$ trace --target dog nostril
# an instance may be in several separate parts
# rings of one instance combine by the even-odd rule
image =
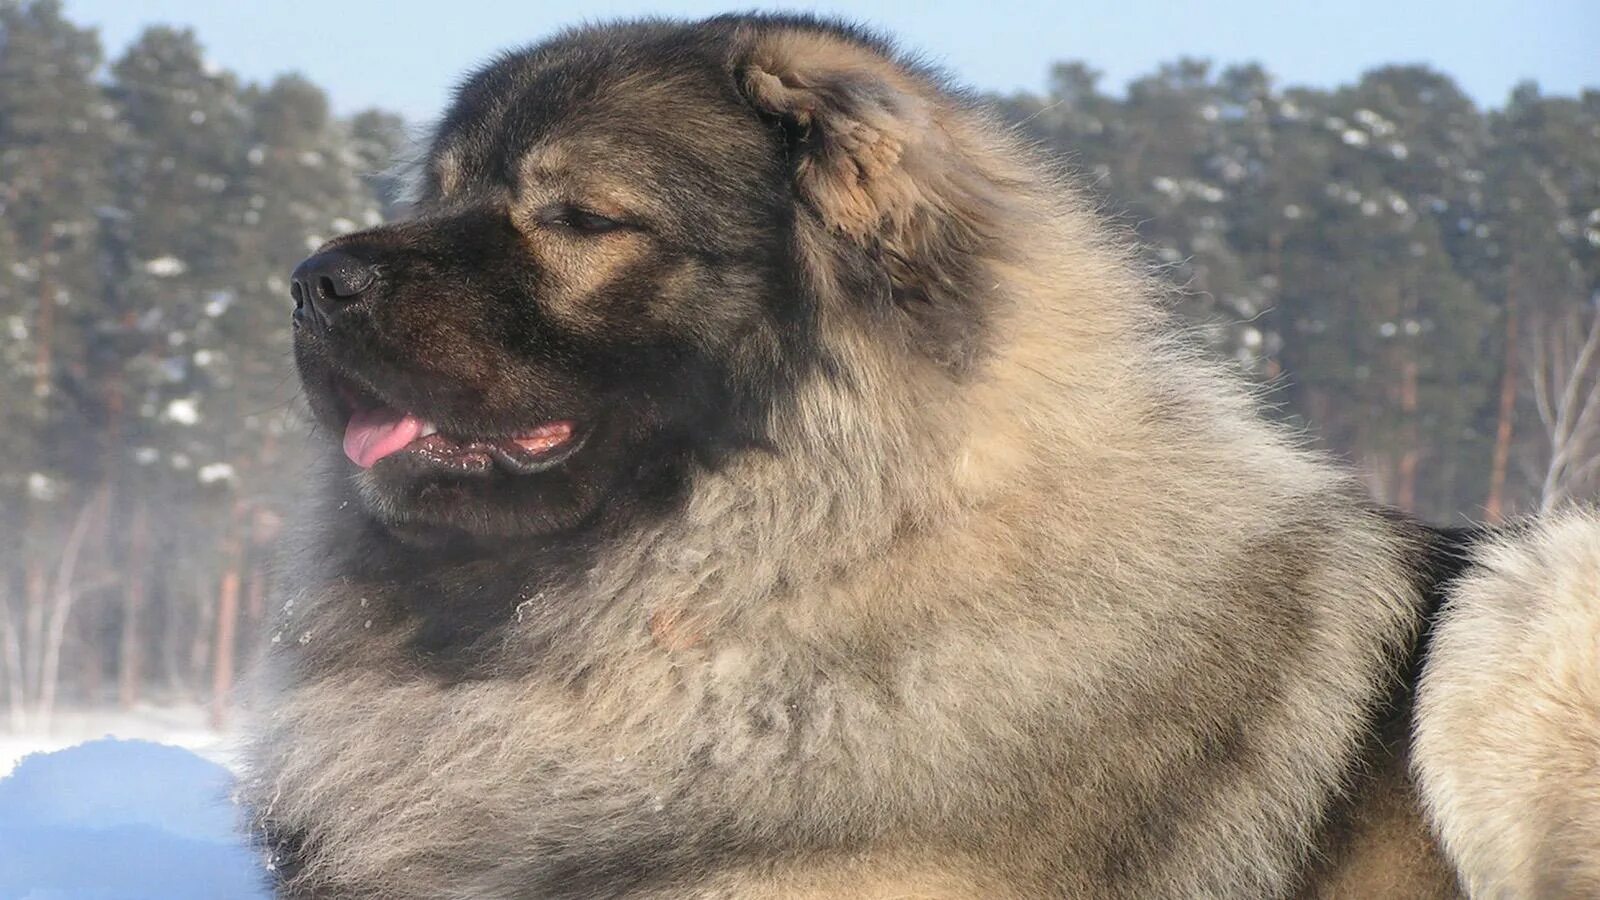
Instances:
[[[313,325],[326,328],[346,306],[354,304],[376,281],[376,271],[372,264],[347,251],[333,250],[314,255],[300,263],[290,276],[291,294],[297,309]]]

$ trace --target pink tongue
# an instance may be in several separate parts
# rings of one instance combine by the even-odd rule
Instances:
[[[414,416],[385,407],[360,411],[353,414],[347,425],[343,443],[345,454],[361,468],[370,468],[381,459],[402,449],[418,438],[425,426],[423,422]]]

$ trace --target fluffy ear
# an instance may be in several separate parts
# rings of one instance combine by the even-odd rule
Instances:
[[[892,298],[921,334],[916,343],[939,361],[960,369],[973,358],[986,309],[978,285],[984,260],[997,257],[1003,217],[1014,215],[1016,176],[993,170],[1010,157],[993,146],[988,123],[940,89],[929,76],[894,60],[886,51],[866,40],[826,30],[790,26],[752,35],[738,73],[747,100],[786,131],[796,192],[824,227],[851,240],[887,276]]]
[[[974,225],[972,202],[979,199],[975,176],[960,145],[962,129],[946,98],[923,79],[865,42],[824,31],[787,28],[756,36],[740,74],[747,97],[758,110],[782,123],[791,140],[795,182],[800,194],[829,226],[852,236],[902,236],[921,214],[958,213]]]
[[[792,31],[760,38],[742,75],[747,95],[756,108],[780,121],[791,139],[797,189],[829,225],[856,236],[869,235],[885,223],[904,218],[917,200],[914,173],[907,169],[931,124],[931,109],[889,64],[832,36]]]

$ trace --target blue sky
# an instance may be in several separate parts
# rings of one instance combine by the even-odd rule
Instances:
[[[1573,93],[1600,83],[1600,0],[1405,0],[1302,3],[1291,0],[1225,0],[1209,3],[1157,2],[1153,0],[941,3],[906,0],[863,0],[854,4],[596,0],[583,4],[509,0],[241,0],[66,0],[67,13],[79,23],[97,26],[113,56],[147,23],[192,25],[216,62],[257,81],[285,71],[299,71],[327,89],[341,112],[382,105],[420,121],[436,116],[461,72],[499,49],[528,43],[566,24],[644,14],[694,16],[754,6],[831,12],[881,26],[981,89],[1041,88],[1049,62],[1071,58],[1087,60],[1115,87],[1183,54],[1225,62],[1258,60],[1285,84],[1331,85],[1351,80],[1365,69],[1387,62],[1425,62],[1448,73],[1482,104],[1498,105],[1515,82],[1532,78],[1549,93]]]

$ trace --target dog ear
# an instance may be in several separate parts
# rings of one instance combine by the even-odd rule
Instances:
[[[872,42],[822,29],[788,27],[752,37],[737,76],[749,103],[784,130],[796,193],[824,228],[843,237],[886,278],[889,298],[919,334],[916,341],[930,356],[958,370],[974,359],[986,309],[981,261],[1004,256],[997,237],[1015,224],[1012,202],[1017,175],[993,169],[1009,157],[988,144],[994,129],[974,111],[964,108],[925,73],[901,64]]]
[[[960,158],[943,118],[936,92],[919,82],[921,78],[863,42],[821,31],[789,28],[756,36],[739,77],[747,98],[760,112],[778,122],[787,134],[797,192],[829,227],[859,238],[902,233],[919,214],[934,211],[960,198],[948,196]]]

